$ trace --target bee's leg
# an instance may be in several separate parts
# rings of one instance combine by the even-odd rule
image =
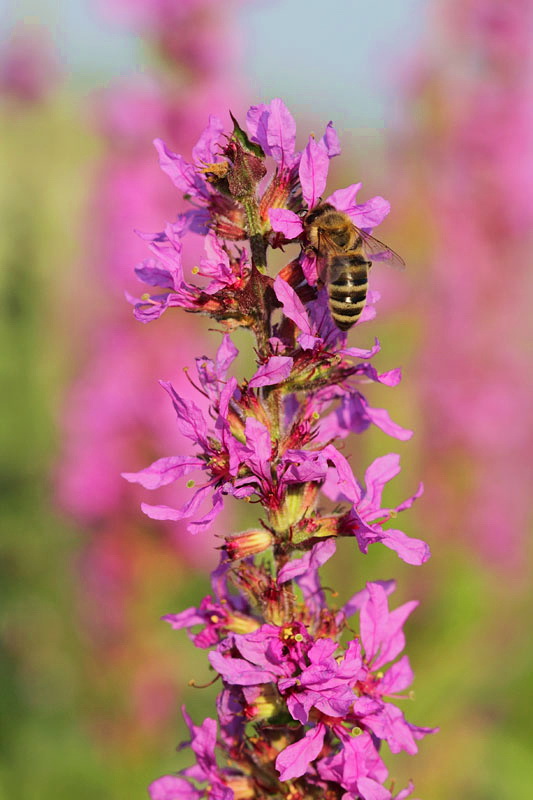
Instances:
[[[370,270],[372,266],[372,262],[368,260],[367,265],[368,270]]]

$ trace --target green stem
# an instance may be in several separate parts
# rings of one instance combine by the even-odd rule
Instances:
[[[247,224],[252,260],[252,269],[264,275],[267,271],[267,245],[262,231],[261,220],[258,205],[254,196],[250,196],[239,199],[246,213]],[[265,301],[265,285],[262,280],[257,280],[257,320],[254,330],[258,351],[265,356],[270,352],[269,341],[271,334],[271,327],[270,312]],[[273,440],[279,440],[282,435],[282,399],[281,392],[276,389],[261,391],[265,409],[270,420],[271,435]],[[275,548],[273,554],[277,573],[288,560],[288,555]]]
[[[266,252],[266,245],[261,228],[261,223],[258,206],[255,197],[251,196],[240,199],[245,210],[247,219],[247,226],[249,237],[253,265],[263,274],[266,272],[267,265]]]

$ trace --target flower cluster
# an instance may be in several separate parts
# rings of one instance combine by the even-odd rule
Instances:
[[[393,509],[382,504],[384,486],[400,471],[398,454],[384,455],[368,466],[363,483],[356,479],[339,441],[374,424],[396,439],[406,440],[412,433],[391,420],[385,410],[372,408],[361,390],[371,380],[393,387],[400,379],[399,369],[380,374],[371,363],[380,342],[368,348],[350,347],[329,314],[321,252],[309,246],[305,220],[325,192],[329,161],[341,151],[331,122],[320,140],[311,137],[303,151],[295,150],[296,124],[281,99],[249,108],[245,130],[233,119],[233,131],[225,136],[221,120],[211,117],[188,161],[156,141],[161,167],[193,206],[159,233],[144,235],[153,254],[137,268],[137,277],[158,291],[133,300],[137,318],[147,323],[174,306],[213,317],[226,329],[215,358],[196,358],[196,385],[209,404],[208,416],[166,382],[161,382],[174,407],[178,431],[195,445],[191,455],[169,455],[124,478],[154,491],[184,478],[190,497],[178,507],[143,504],[143,511],[153,519],[187,520],[190,533],[199,533],[211,527],[229,498],[253,501],[262,509],[259,528],[224,537],[220,564],[212,576],[212,592],[197,607],[164,617],[175,629],[186,628],[197,647],[209,649],[209,664],[223,682],[217,703],[218,722],[208,718],[198,727],[185,714],[196,764],[179,775],[161,777],[149,787],[152,800],[207,797],[211,800],[319,797],[372,800],[393,798],[381,752],[384,742],[392,752],[417,753],[417,740],[434,730],[410,724],[398,704],[414,678],[404,648],[403,624],[417,603],[410,602],[389,611],[388,597],[395,587],[393,581],[369,583],[341,607],[329,604],[318,571],[334,555],[338,537],[353,537],[364,554],[371,543],[381,542],[409,564],[421,564],[430,556],[427,544],[389,526],[390,519],[411,506],[423,488]],[[388,202],[378,197],[357,205],[358,183],[330,194],[326,201],[364,231],[371,231],[389,211]],[[240,382],[229,373],[238,352],[229,335],[237,327],[249,328],[256,338],[257,367],[249,379]],[[274,278],[267,273],[267,250],[289,246],[299,242],[301,251]],[[205,257],[186,275],[183,258],[191,236],[204,238]],[[358,324],[373,317],[376,298],[371,292]],[[407,798],[412,786],[394,796]]]

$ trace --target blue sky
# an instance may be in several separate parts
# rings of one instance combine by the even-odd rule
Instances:
[[[408,60],[424,29],[426,8],[433,4],[428,0],[275,0],[250,0],[243,3],[239,12],[239,22],[244,38],[247,78],[258,98],[281,95],[294,110],[312,108],[318,116],[333,117],[340,127],[385,127],[394,99],[394,77]],[[104,24],[97,12],[96,0],[7,0],[7,14],[3,13],[3,34],[16,23],[39,24],[49,29],[73,79],[89,89],[117,76],[130,74],[142,67],[141,49],[134,36]]]

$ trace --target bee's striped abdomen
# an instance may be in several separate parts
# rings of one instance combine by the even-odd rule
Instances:
[[[356,323],[365,305],[368,286],[368,271],[370,263],[361,251],[353,251],[340,255],[331,256],[328,261],[329,277],[328,288],[329,304],[332,317],[335,323],[340,330],[346,331]]]

